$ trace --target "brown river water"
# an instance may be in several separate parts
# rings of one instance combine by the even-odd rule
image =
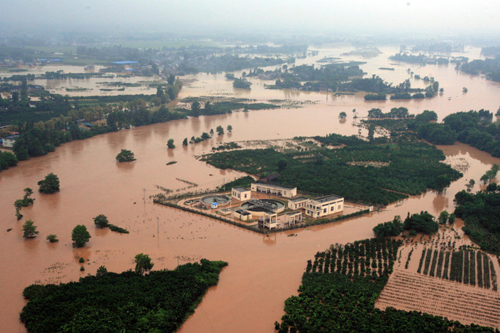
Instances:
[[[381,107],[386,111],[395,106],[407,106],[412,114],[426,109],[435,110],[440,118],[457,111],[483,108],[495,111],[500,105],[499,84],[456,72],[452,66],[428,66],[414,69],[417,74],[435,76],[445,90],[444,95],[421,101],[364,102],[360,95],[335,97],[331,94],[263,90],[262,81],[255,79],[251,92],[233,89],[223,76],[202,74],[186,78],[194,81],[184,87],[180,97],[203,95],[244,97],[261,100],[276,99],[310,100],[319,102],[302,108],[258,111],[182,120],[121,131],[63,145],[54,153],[22,162],[16,167],[0,173],[0,297],[0,332],[26,332],[19,320],[19,313],[25,303],[21,290],[33,283],[52,283],[73,281],[86,274],[94,274],[101,264],[111,271],[118,272],[133,268],[133,257],[139,253],[148,253],[152,258],[156,269],[174,269],[178,263],[194,262],[202,258],[227,261],[230,265],[221,272],[219,285],[209,290],[197,310],[180,329],[181,333],[200,332],[273,332],[273,322],[282,317],[285,298],[297,292],[307,260],[333,243],[345,243],[374,236],[372,230],[376,224],[390,220],[395,216],[426,210],[437,216],[442,210],[454,211],[453,197],[472,178],[476,180],[475,190],[480,190],[479,179],[494,163],[500,164],[500,160],[463,144],[440,147],[446,154],[447,162],[464,172],[464,177],[455,182],[443,193],[428,192],[391,205],[386,210],[343,222],[293,231],[297,237],[287,237],[291,231],[265,236],[196,215],[153,204],[149,196],[159,192],[154,185],[175,189],[187,186],[179,178],[210,188],[241,176],[239,172],[218,170],[197,160],[195,156],[208,152],[217,142],[265,139],[277,139],[335,133],[350,135],[358,133],[350,112],[346,122],[340,123],[337,113],[356,109],[362,118],[371,107]],[[16,221],[13,202],[22,197],[25,186],[37,189],[37,182],[50,172],[57,174],[61,182],[61,191],[53,195],[41,195],[36,190],[34,206],[22,209],[23,221]],[[370,74],[375,73],[399,83],[407,77],[408,64],[391,65],[386,56],[395,53],[396,48],[382,48],[384,54],[372,59],[362,68]],[[198,144],[182,147],[182,139],[231,124],[234,132]],[[71,231],[77,223],[86,225],[93,238],[83,249],[73,249],[71,245]],[[131,234],[123,235],[106,230],[95,230],[92,218],[104,213],[112,223],[129,230]],[[22,239],[22,225],[26,219],[34,220],[40,233],[35,239],[27,240]],[[137,161],[126,164],[117,164],[114,157],[123,147],[135,153]],[[316,59],[342,53],[345,49],[322,50]],[[85,272],[80,273],[79,256],[89,259]],[[61,241],[51,244],[44,239],[49,234],[57,234]],[[171,137],[179,148],[168,150],[165,144]],[[396,67],[395,72],[377,71],[378,67]],[[460,91],[465,85],[470,90],[466,95]],[[173,159],[179,163],[166,166]]]

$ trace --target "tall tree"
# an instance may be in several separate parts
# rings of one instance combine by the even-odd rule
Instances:
[[[91,237],[87,229],[84,225],[78,225],[73,229],[72,234],[73,246],[79,248],[84,246],[88,242]]]

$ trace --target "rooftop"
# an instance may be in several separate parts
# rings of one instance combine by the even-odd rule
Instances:
[[[250,213],[241,209],[237,209],[236,211],[235,209],[235,212],[241,215],[247,216],[245,215],[250,215]]]
[[[312,200],[314,201],[322,203],[324,203],[337,200],[339,199],[343,199],[342,197],[335,195],[327,195],[329,196],[325,196],[314,199]]]
[[[5,139],[9,139],[11,140],[19,138],[19,135],[15,134],[16,135],[11,135],[4,138]]]
[[[236,187],[231,189],[238,192],[244,192],[251,191],[242,187]]]
[[[116,61],[112,63],[118,65],[134,64],[138,64],[138,61]]]
[[[299,197],[290,199],[288,200],[294,202],[299,202],[308,200],[307,198],[303,197]]]
[[[281,189],[296,189],[296,187],[283,186],[283,185],[269,183],[261,182],[255,182],[254,184],[261,186],[265,186],[270,187]]]
[[[288,216],[302,214],[302,212],[298,211],[290,211],[292,212],[287,212],[286,215],[290,215]]]

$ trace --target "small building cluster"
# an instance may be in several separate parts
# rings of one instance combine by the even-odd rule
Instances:
[[[344,198],[334,195],[330,195],[312,199],[303,197],[297,197],[297,188],[261,182],[256,182],[251,185],[251,190],[240,187],[233,188],[231,192],[232,198],[242,202],[241,206],[233,212],[233,218],[245,221],[258,218],[259,226],[270,229],[282,227],[287,227],[304,222],[304,215],[314,218],[320,218],[325,216],[342,212],[344,208]],[[289,199],[287,205],[278,200],[268,199],[256,200],[251,197],[252,192],[278,196]],[[280,220],[278,220],[278,213],[286,212],[280,216]],[[289,211],[284,211],[287,207]]]

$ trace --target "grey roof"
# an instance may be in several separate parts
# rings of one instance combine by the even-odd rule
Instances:
[[[231,189],[234,190],[238,192],[244,192],[251,191],[242,187],[236,187]]]
[[[344,199],[342,197],[335,195],[327,195],[329,196],[325,196],[314,199],[312,200],[323,203],[333,201],[340,199]]]
[[[296,197],[298,198],[293,198],[288,201],[297,202],[309,200],[307,198],[303,197]]]
[[[4,138],[5,139],[11,139],[11,140],[19,138],[19,135],[15,134],[16,135],[12,135]]]
[[[300,211],[290,211],[292,212],[287,212],[286,215],[293,215],[302,214],[302,212]]]
[[[263,186],[272,187],[280,189],[296,189],[296,187],[283,186],[283,185],[269,183],[261,182],[255,182],[254,184]]]
[[[236,211],[235,209],[235,212],[241,215],[247,216],[245,215],[250,215],[250,213],[241,209],[237,209]]]

